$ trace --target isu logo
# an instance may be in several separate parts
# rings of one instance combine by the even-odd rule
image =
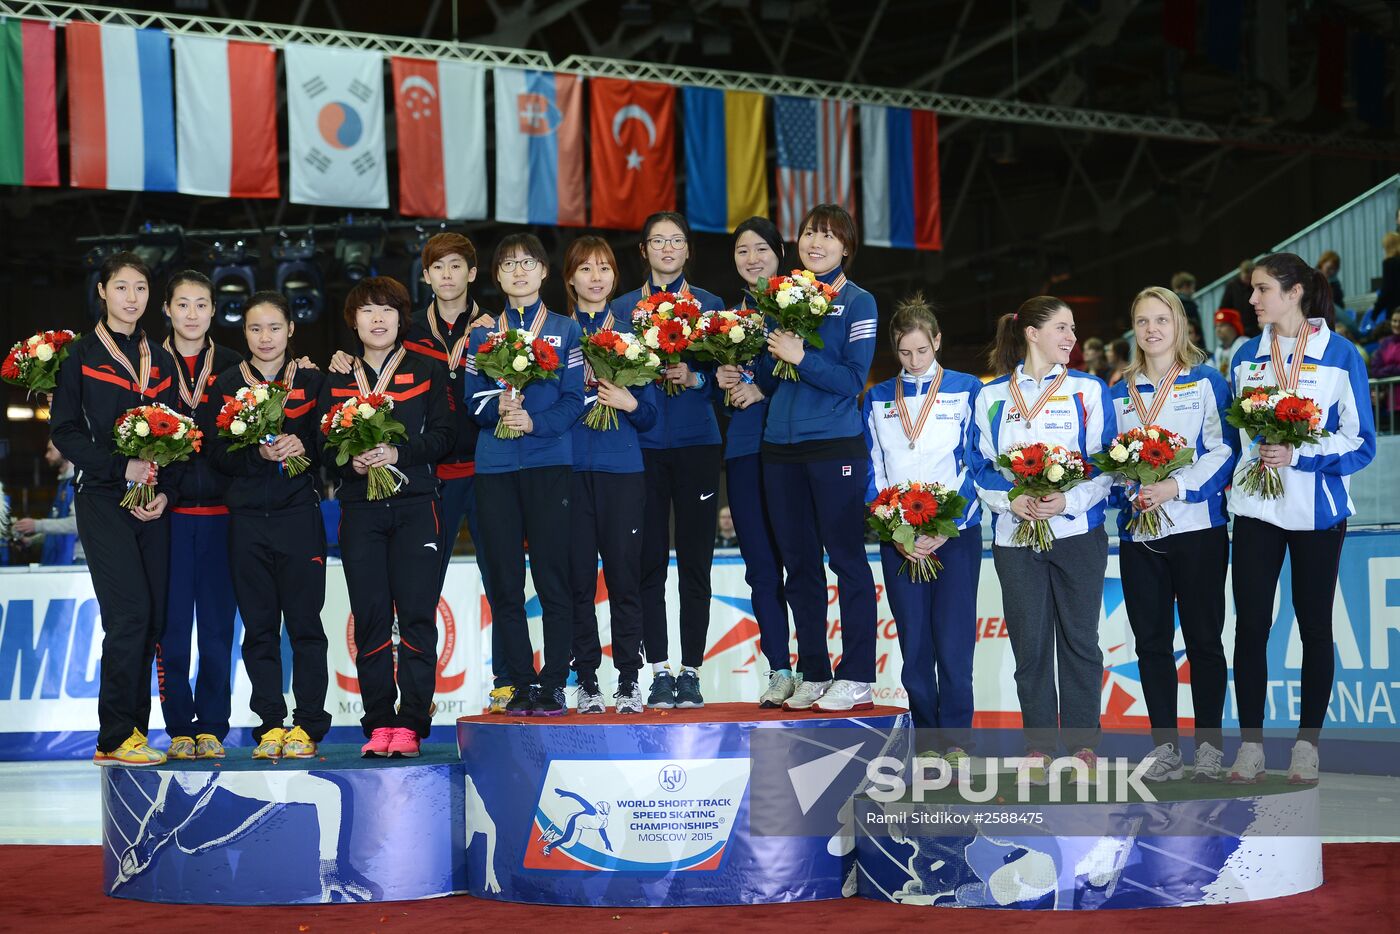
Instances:
[[[446,600],[440,597],[437,607],[437,615],[443,638],[436,666],[435,693],[449,693],[459,690],[465,683],[465,672],[448,675],[446,670],[454,652],[456,639],[455,619]],[[357,654],[353,613],[347,617],[346,632],[346,642],[350,658],[353,664]],[[356,694],[360,692],[358,678],[336,671],[336,681],[343,690]]]

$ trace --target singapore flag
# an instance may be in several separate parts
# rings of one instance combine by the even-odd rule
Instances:
[[[399,159],[399,213],[408,216],[454,219],[480,219],[487,215],[484,68],[458,61],[395,57],[391,59]]]

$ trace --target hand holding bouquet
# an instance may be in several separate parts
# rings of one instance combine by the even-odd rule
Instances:
[[[589,336],[583,342],[583,354],[591,369],[595,379],[603,379],[621,388],[641,386],[654,381],[660,361],[657,355],[646,348],[633,334],[604,329]],[[618,426],[617,410],[597,399],[584,416],[583,422],[587,427],[597,430],[615,430]]]
[[[1193,461],[1194,450],[1184,437],[1156,425],[1150,425],[1119,434],[1108,448],[1092,456],[1093,463],[1104,473],[1114,473],[1135,484],[1134,507],[1126,529],[1141,538],[1155,538],[1161,535],[1163,517],[1170,526],[1173,521],[1161,510],[1145,510],[1140,496],[1142,487],[1162,481]]]
[[[1234,401],[1227,415],[1227,422],[1232,426],[1245,431],[1252,440],[1251,452],[1261,443],[1298,447],[1303,444],[1316,442],[1331,433],[1320,428],[1322,413],[1316,402],[1292,391],[1273,386],[1262,386],[1244,390]],[[1283,484],[1278,469],[1264,464],[1259,457],[1255,456],[1242,462],[1237,470],[1235,481],[1241,490],[1269,500],[1283,496]]]
[[[690,349],[697,359],[708,361],[720,366],[729,365],[744,367],[750,364],[765,347],[767,335],[762,312],[744,308],[731,310],[713,311],[703,313],[696,326]],[[726,407],[731,403],[730,390],[726,390],[724,400]]]
[[[535,379],[555,379],[559,377],[559,357],[554,347],[545,340],[536,338],[528,329],[513,328],[492,334],[476,349],[475,360],[478,371],[494,378],[502,391],[509,389],[513,395]],[[522,436],[523,432],[506,426],[503,420],[498,420],[494,432],[495,437],[502,439],[515,439]]]
[[[202,434],[193,419],[180,414],[159,402],[127,409],[114,425],[114,437],[118,452],[126,456],[152,462],[158,468],[187,458],[202,448]],[[128,481],[128,490],[120,502],[125,509],[145,508],[155,499],[156,472],[153,468],[143,482]]]
[[[882,490],[868,506],[870,514],[867,519],[868,526],[879,535],[881,541],[897,543],[907,556],[899,571],[908,571],[911,580],[927,582],[935,579],[943,567],[935,555],[913,557],[916,536],[953,538],[960,534],[955,523],[968,507],[967,499],[955,491],[939,484],[926,484],[915,481],[906,481]]]
[[[336,464],[343,467],[351,458],[365,453],[381,444],[407,440],[405,426],[392,417],[393,400],[385,394],[368,394],[361,396],[352,396],[332,408],[322,420],[320,429],[327,439],[326,450],[336,449]],[[394,465],[378,466],[369,467],[367,474],[367,500],[385,499],[395,494],[408,479]]]
[[[646,348],[655,353],[663,364],[670,365],[682,362],[682,354],[690,348],[702,312],[699,303],[690,292],[654,292],[639,301],[632,314],[633,331]],[[683,388],[677,383],[666,379],[665,388],[668,395],[678,395]]]
[[[288,389],[280,381],[239,388],[233,398],[222,407],[216,419],[220,437],[230,439],[229,451],[234,451],[256,444],[271,445],[282,432]],[[298,475],[309,466],[309,460],[303,455],[293,455],[280,462],[279,467],[289,477]]]
[[[78,337],[70,330],[51,330],[37,333],[13,345],[0,367],[0,377],[4,382],[23,387],[30,393],[39,392],[51,393],[56,387],[58,369],[70,350],[69,345]]]
[[[817,280],[815,274],[807,270],[793,270],[790,275],[769,277],[757,287],[754,297],[759,309],[774,321],[777,329],[793,332],[813,347],[821,349],[824,345],[818,333],[822,320],[830,310],[830,304],[836,293],[832,287]],[[800,378],[794,364],[779,360],[775,365],[774,376],[796,382]]]
[[[1079,452],[1057,445],[1035,442],[1016,445],[997,458],[998,467],[1010,473],[1015,478],[1015,484],[1009,493],[1010,501],[1027,495],[1038,498],[1067,491],[1087,478],[1088,468]],[[1048,518],[1021,521],[1013,534],[1013,544],[1017,546],[1029,546],[1039,553],[1053,548],[1054,537]]]

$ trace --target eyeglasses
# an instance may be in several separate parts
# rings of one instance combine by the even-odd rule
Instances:
[[[650,248],[654,250],[661,250],[668,246],[677,249],[685,246],[687,242],[687,238],[683,235],[679,235],[668,238],[656,236],[650,238],[646,241]]]
[[[502,260],[499,265],[500,270],[507,273],[512,272],[519,268],[524,271],[531,272],[537,269],[540,263],[537,259],[532,257],[518,260],[514,259]]]

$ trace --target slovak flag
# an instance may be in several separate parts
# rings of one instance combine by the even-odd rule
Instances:
[[[161,30],[70,21],[66,28],[70,153],[70,184],[74,187],[128,190],[175,191],[177,183],[173,90],[169,37]]]
[[[941,250],[941,232],[937,117],[932,111],[862,104],[860,113],[863,183],[863,234],[865,243],[879,246],[926,250]]]
[[[399,213],[408,216],[459,219],[478,219],[487,217],[487,191],[485,131],[485,68],[459,61],[392,57],[391,62],[399,156]]]
[[[671,85],[595,77],[591,82],[592,206],[592,224],[599,227],[636,230],[650,213],[675,209],[675,88]]]
[[[496,217],[500,222],[581,227],[586,223],[584,202],[583,81],[576,76],[510,68],[494,69],[496,172]]]
[[[182,193],[218,197],[278,198],[279,194],[277,123],[276,50],[270,45],[205,37],[175,36],[176,63],[178,162],[178,188]]]
[[[388,207],[382,60],[380,53],[291,43],[285,46],[291,203],[381,209]]]

